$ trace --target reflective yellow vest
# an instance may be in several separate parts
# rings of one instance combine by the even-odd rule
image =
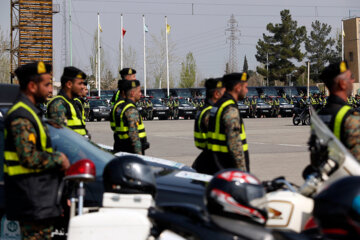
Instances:
[[[113,131],[115,131],[116,125],[116,110],[118,106],[126,102],[124,101],[126,100],[121,100],[117,102],[116,103],[113,107],[110,113],[110,126]]]
[[[207,130],[204,131],[202,124],[204,114],[212,108],[212,106],[207,106],[209,107],[206,107],[197,113],[194,126],[194,136],[195,146],[200,149],[207,149]]]
[[[207,135],[207,142],[208,140],[207,146],[208,150],[214,152],[225,153],[229,153],[229,150],[226,141],[225,129],[223,127],[221,122],[224,109],[232,104],[237,110],[237,105],[233,99],[230,99],[223,102],[220,106],[215,108],[213,105],[212,111],[210,117],[209,127]],[[242,144],[243,150],[247,159],[248,157],[248,145],[246,139],[246,135],[244,125],[241,117],[241,132],[240,137]],[[215,122],[214,119],[211,118],[215,118]],[[212,112],[215,111],[217,112]]]
[[[48,106],[56,99],[62,99],[66,103],[66,107],[68,111],[67,122],[67,126],[73,130],[81,135],[86,135],[86,131],[84,121],[83,119],[79,119],[76,111],[74,105],[63,96],[59,95],[58,95],[52,99],[49,103]]]
[[[115,131],[120,140],[125,140],[129,139],[129,134],[128,136],[129,130],[128,125],[126,119],[125,121],[124,115],[125,111],[130,108],[135,108],[136,110],[136,106],[132,103],[127,103],[122,109],[120,115],[119,124],[116,124]],[[141,116],[139,118],[139,123],[137,127],[137,128],[139,135],[140,140],[144,139],[146,138],[146,134],[144,124],[143,124]]]
[[[13,114],[12,118],[14,118],[18,115],[20,116],[27,115],[29,119],[32,123],[37,125],[34,126],[37,131],[37,137],[36,142],[39,150],[50,153],[54,152],[53,150],[42,122],[38,115],[34,111],[32,108],[25,103],[20,101],[13,105],[7,113],[7,117],[9,117]],[[19,161],[19,157],[13,144],[12,140],[9,139],[8,133],[5,128],[5,142],[6,140],[4,155],[4,173],[9,176],[13,176],[17,175],[38,173],[42,171],[38,169],[31,169],[21,166]],[[17,114],[21,112],[23,113],[21,115]]]

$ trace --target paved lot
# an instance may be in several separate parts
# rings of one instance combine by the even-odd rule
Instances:
[[[310,132],[309,126],[293,126],[291,118],[280,118],[278,119],[268,118],[262,119],[245,119],[245,125],[249,146],[251,171],[262,180],[267,180],[279,176],[284,176],[289,180],[298,184],[302,183],[301,175],[304,168],[309,162],[309,154],[307,150],[307,143]],[[162,158],[179,162],[186,164],[190,166],[200,152],[194,145],[193,136],[193,120],[168,120],[164,121],[154,120],[144,122],[150,145],[150,149],[146,151],[146,155]],[[87,123],[87,126],[92,136],[94,142],[100,143],[113,146],[113,138],[109,123],[103,121]]]

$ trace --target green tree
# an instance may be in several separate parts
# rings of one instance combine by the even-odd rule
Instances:
[[[186,55],[186,59],[184,63],[183,61],[181,64],[180,82],[179,86],[182,88],[189,88],[194,87],[194,86],[196,79],[196,62],[191,52],[190,52]]]
[[[248,72],[248,63],[246,55],[245,54],[243,68],[243,72]]]
[[[306,29],[304,26],[298,27],[297,21],[294,21],[291,16],[290,11],[285,9],[280,12],[281,19],[281,23],[275,23],[277,24],[269,23],[267,26],[267,31],[271,32],[269,35],[263,34],[263,39],[259,39],[256,47],[257,53],[255,56],[258,62],[262,63],[262,65],[256,68],[258,73],[265,77],[269,76],[269,81],[272,86],[275,80],[279,80],[285,82],[289,80],[289,75],[292,78],[296,78],[302,73],[302,69],[295,66],[294,62],[301,62],[305,56],[301,51],[301,46],[306,38]],[[267,72],[266,63],[268,62],[269,72]],[[267,60],[268,55],[268,61]]]
[[[333,47],[336,41],[330,37],[331,30],[331,26],[325,23],[321,23],[317,20],[312,23],[312,30],[309,35],[305,42],[305,48],[307,52],[307,58],[310,62],[310,78],[316,82],[320,82],[319,77],[321,73],[325,67],[335,56],[335,51]]]
[[[342,36],[340,32],[338,31],[337,31],[335,39],[335,45],[333,49],[332,48],[332,52],[331,56],[329,60],[330,63],[337,62],[341,61],[342,59]]]

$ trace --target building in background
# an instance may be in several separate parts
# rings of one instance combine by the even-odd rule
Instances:
[[[343,21],[344,27],[344,59],[348,62],[349,66],[349,67],[354,74],[357,83],[360,83],[360,75],[359,77],[360,71],[360,18],[352,18]]]
[[[59,5],[53,5],[52,0],[11,0],[11,50],[10,48],[11,56],[11,64],[10,68],[11,76],[11,83],[14,76],[14,71],[18,66],[35,61],[43,61],[46,63],[53,64],[53,14],[59,12]]]

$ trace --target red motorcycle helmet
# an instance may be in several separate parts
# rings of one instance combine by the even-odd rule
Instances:
[[[261,225],[265,225],[267,220],[266,193],[262,183],[252,174],[235,169],[226,169],[215,174],[206,189],[205,204],[210,215],[215,215],[236,220],[241,220],[252,223]]]

